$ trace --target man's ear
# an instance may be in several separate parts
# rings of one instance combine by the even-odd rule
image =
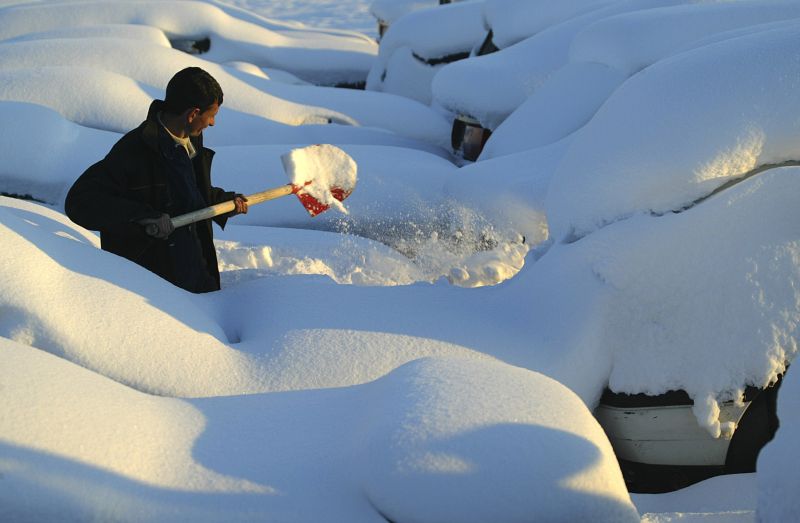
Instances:
[[[199,108],[195,107],[196,108],[187,109],[185,113],[184,112],[185,118],[185,120],[189,123],[191,123],[200,113],[201,112]]]

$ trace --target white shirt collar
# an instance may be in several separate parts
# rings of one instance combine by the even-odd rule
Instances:
[[[173,134],[166,126],[161,119],[161,115],[160,111],[157,115],[158,121],[161,125],[175,142],[177,146],[182,146],[186,151],[190,159],[195,157],[197,153],[195,148],[189,137],[181,138]]]

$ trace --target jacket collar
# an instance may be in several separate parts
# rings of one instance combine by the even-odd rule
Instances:
[[[160,151],[159,144],[160,124],[157,116],[159,112],[163,110],[165,105],[163,100],[154,100],[151,104],[148,111],[146,120],[140,126],[142,138],[149,147],[156,151]],[[198,153],[203,150],[202,132],[198,137],[190,137],[191,141]]]

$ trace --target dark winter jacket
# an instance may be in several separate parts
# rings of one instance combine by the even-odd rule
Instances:
[[[160,240],[147,236],[138,220],[158,217],[163,213],[175,216],[202,207],[233,199],[236,194],[211,186],[210,169],[214,152],[202,146],[202,136],[190,138],[198,154],[190,161],[183,148],[177,152],[173,142],[158,121],[157,116],[164,103],[157,99],[151,104],[146,121],[119,140],[104,159],[89,167],[73,185],[66,198],[65,209],[70,220],[88,229],[100,231],[102,249],[129,259],[179,286],[194,292],[205,292],[220,289],[219,276],[210,220],[201,221],[191,226],[177,229],[168,239]],[[213,218],[223,228],[228,216]],[[196,186],[190,186],[193,177]]]

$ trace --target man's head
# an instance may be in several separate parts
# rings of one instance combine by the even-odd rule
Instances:
[[[172,115],[181,117],[186,127],[187,135],[198,136],[206,127],[214,125],[214,119],[223,101],[223,93],[219,83],[208,73],[199,67],[190,67],[180,71],[174,75],[167,85],[164,110]]]

